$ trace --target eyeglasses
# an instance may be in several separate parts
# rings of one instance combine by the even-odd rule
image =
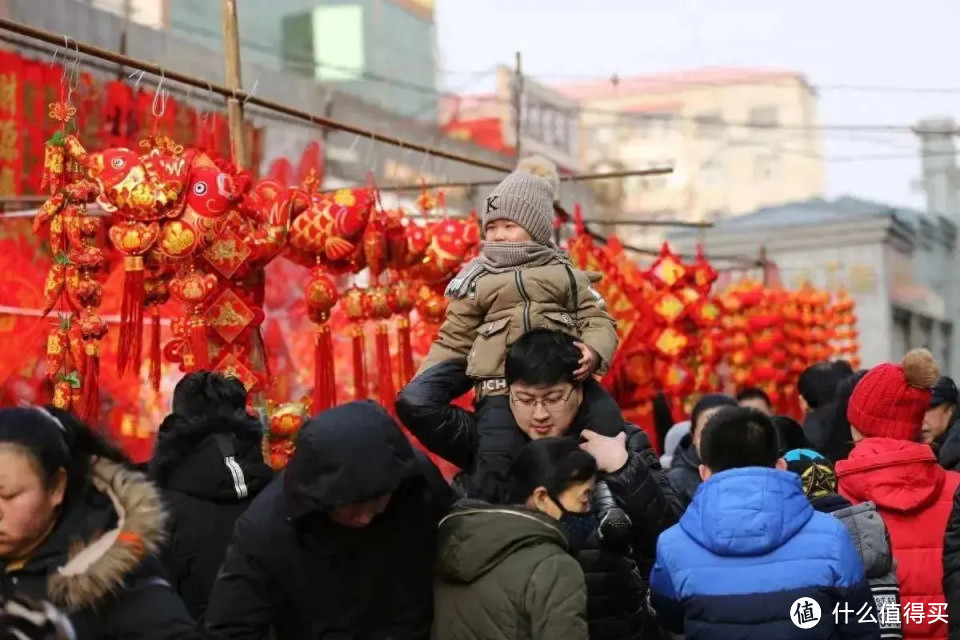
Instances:
[[[539,404],[547,413],[554,413],[564,408],[575,390],[575,388],[571,388],[569,392],[563,397],[547,398],[519,398],[511,393],[509,398],[516,408],[525,412],[533,412]]]

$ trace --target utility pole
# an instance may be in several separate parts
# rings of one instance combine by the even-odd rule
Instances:
[[[522,104],[522,98],[524,90],[524,80],[522,72],[521,54],[518,50],[515,55],[514,101],[515,135],[515,150],[518,160],[521,155]]]
[[[222,26],[224,42],[226,86],[234,90],[240,90],[242,86],[241,82],[240,49],[238,32],[236,0],[222,0]],[[227,98],[228,108],[228,121],[234,160],[239,167],[247,168],[248,162],[245,152],[245,144],[243,126],[243,105],[236,97]]]

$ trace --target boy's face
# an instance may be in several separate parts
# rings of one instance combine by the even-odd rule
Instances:
[[[521,226],[510,220],[501,219],[488,222],[484,230],[484,240],[490,242],[531,242],[532,238],[528,232]]]

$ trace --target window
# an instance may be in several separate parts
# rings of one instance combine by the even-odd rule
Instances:
[[[713,139],[721,137],[723,130],[723,121],[719,112],[711,112],[707,113],[702,113],[694,117],[697,127],[696,135],[701,138],[708,139]]]
[[[630,124],[637,136],[642,137],[662,137],[672,132],[676,124],[676,119],[674,115],[666,113],[650,113],[636,116]]]
[[[778,122],[778,109],[774,106],[761,106],[750,109],[748,121],[752,127],[761,128],[772,128],[777,126]]]
[[[779,157],[772,153],[764,153],[755,157],[754,162],[754,179],[762,181],[769,180],[776,176],[778,169],[779,161]]]

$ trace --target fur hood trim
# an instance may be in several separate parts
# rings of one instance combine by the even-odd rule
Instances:
[[[95,605],[108,595],[120,591],[129,573],[136,569],[147,555],[157,552],[164,539],[166,516],[157,490],[140,473],[128,470],[114,462],[102,459],[94,464],[93,481],[95,488],[109,497],[117,514],[117,524],[115,528],[71,550],[68,562],[48,579],[48,595],[53,602],[72,611]]]

